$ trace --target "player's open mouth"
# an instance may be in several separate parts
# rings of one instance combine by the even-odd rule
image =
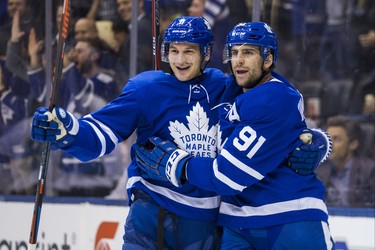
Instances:
[[[190,67],[191,66],[181,67],[176,66],[177,69],[183,71],[188,70]]]
[[[237,70],[235,71],[237,75],[242,75],[247,73],[249,71],[245,70]]]

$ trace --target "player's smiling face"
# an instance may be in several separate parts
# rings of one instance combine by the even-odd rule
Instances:
[[[257,46],[247,45],[236,45],[231,48],[231,63],[232,69],[236,79],[238,85],[246,89],[253,87],[253,83],[261,76],[262,70],[262,59],[259,48]]]
[[[190,80],[194,78],[200,74],[201,58],[199,46],[198,44],[186,43],[171,43],[169,47],[169,51],[168,55],[170,66],[178,80],[182,81],[186,81]]]

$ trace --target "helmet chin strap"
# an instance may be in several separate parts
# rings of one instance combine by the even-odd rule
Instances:
[[[209,61],[210,60],[206,61],[203,59],[201,63],[201,68],[200,66],[202,73],[207,66],[209,62]]]

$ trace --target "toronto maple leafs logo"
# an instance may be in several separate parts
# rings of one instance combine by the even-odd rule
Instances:
[[[192,109],[187,117],[187,126],[179,121],[169,122],[169,126],[168,128],[174,140],[178,147],[187,151],[195,156],[216,158],[217,140],[217,124],[210,127],[209,123],[209,119],[207,116],[207,114],[203,108],[198,102]]]

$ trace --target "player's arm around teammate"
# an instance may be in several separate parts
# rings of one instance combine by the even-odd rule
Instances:
[[[225,115],[221,116],[220,126],[223,125],[222,134],[227,137],[223,148],[215,159],[206,159],[192,156],[168,142],[155,138],[151,138],[154,149],[136,148],[138,161],[146,172],[157,171],[175,185],[184,187],[186,182],[222,195],[218,223],[225,228],[221,243],[221,249],[282,249],[334,249],[333,242],[329,233],[327,208],[324,201],[325,189],[314,173],[301,175],[292,170],[288,165],[287,158],[290,152],[301,144],[299,136],[306,127],[303,111],[303,102],[301,94],[284,78],[273,71],[277,58],[277,40],[273,31],[265,22],[239,23],[228,35],[224,52],[225,60],[229,62],[235,81],[243,90],[232,98],[228,109],[221,110]],[[330,152],[330,139],[328,135],[319,131],[313,131],[322,135],[322,151],[318,163],[326,159]],[[236,88],[235,84],[227,87]]]

